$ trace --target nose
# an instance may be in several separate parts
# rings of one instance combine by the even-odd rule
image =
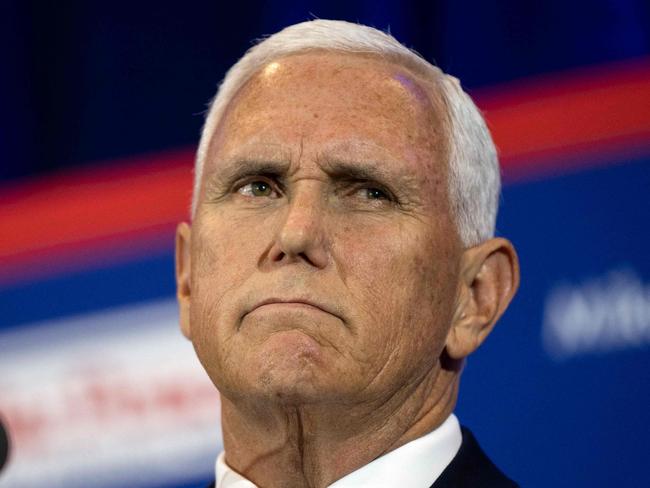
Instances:
[[[324,268],[329,260],[328,246],[325,229],[326,211],[315,183],[311,182],[304,186],[292,196],[285,208],[286,213],[279,226],[271,249],[269,253],[269,259],[274,263],[303,262],[317,268]]]

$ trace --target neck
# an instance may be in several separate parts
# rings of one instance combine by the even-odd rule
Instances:
[[[240,400],[232,401],[222,394],[222,424],[227,464],[260,487],[307,488],[323,488],[380,456],[437,428],[452,412],[456,401],[458,388],[458,372],[440,369],[415,385],[408,385],[402,390],[378,402],[338,405],[290,404],[250,404]]]

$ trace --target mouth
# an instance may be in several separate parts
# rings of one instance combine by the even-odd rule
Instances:
[[[281,298],[271,297],[258,302],[245,313],[244,316],[256,310],[267,307],[280,307],[290,309],[299,309],[301,308],[321,311],[339,318],[341,318],[332,306],[311,299],[297,298]]]

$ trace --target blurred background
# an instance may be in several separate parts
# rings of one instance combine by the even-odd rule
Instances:
[[[213,463],[220,446],[218,397],[177,328],[173,275],[173,235],[176,222],[187,218],[194,154],[206,106],[223,74],[256,39],[293,23],[316,17],[357,21],[386,30],[459,79],[484,112],[500,151],[505,181],[497,232],[515,242],[521,257],[522,287],[512,306],[484,347],[468,361],[456,415],[470,427],[497,465],[525,487],[564,486],[648,486],[646,466],[650,445],[650,235],[650,5],[647,0],[533,1],[505,0],[360,1],[112,2],[3,0],[0,4],[0,416],[12,436],[12,452],[0,479],[0,487],[200,487],[213,477]]]

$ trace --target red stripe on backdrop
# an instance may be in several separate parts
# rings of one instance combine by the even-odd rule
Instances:
[[[173,247],[174,225],[188,217],[191,191],[193,150],[180,150],[134,158],[107,165],[103,165],[13,185],[0,191],[0,284],[54,274],[63,269],[93,268],[115,258],[123,258],[169,250]]]
[[[628,159],[650,151],[650,58],[642,60],[584,69],[563,75],[550,75],[527,81],[498,86],[475,94],[479,105],[485,114],[497,145],[506,181],[510,181],[552,174],[560,174],[578,169]]]
[[[138,157],[7,186],[0,191],[0,285],[77,268],[92,267],[120,259],[171,249],[175,224],[187,218],[191,191],[193,148]],[[638,61],[599,67],[507,84],[473,93],[485,115],[499,149],[506,182],[572,171],[589,166],[620,161],[641,154],[650,154],[650,58]]]

